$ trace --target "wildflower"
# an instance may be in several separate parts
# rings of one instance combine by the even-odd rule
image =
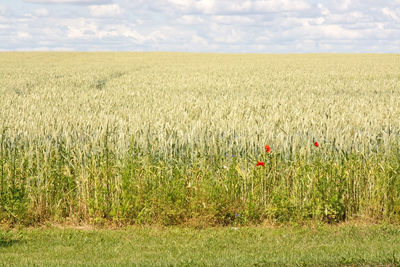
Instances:
[[[269,145],[266,145],[265,148],[266,153],[270,153],[271,149]]]
[[[258,161],[256,165],[257,166],[265,166],[265,162],[259,161]]]
[[[314,146],[317,147],[319,147],[319,143],[318,142],[314,142]]]

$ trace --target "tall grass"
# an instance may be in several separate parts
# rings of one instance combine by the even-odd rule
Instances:
[[[399,55],[235,55],[142,53],[2,53],[0,71],[0,131],[0,220],[4,222],[32,224],[52,220],[63,221],[67,219],[86,222],[155,223],[167,225],[194,222],[208,224],[247,224],[268,220],[296,222],[309,219],[336,222],[359,216],[376,220],[399,220],[400,206],[400,152],[399,147],[400,125]],[[271,154],[263,151],[266,144],[272,146]],[[264,161],[266,166],[256,166],[257,161]],[[313,145],[314,141],[320,142],[319,148]]]

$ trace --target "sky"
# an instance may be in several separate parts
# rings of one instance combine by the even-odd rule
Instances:
[[[322,52],[353,53],[400,53],[400,0],[219,0],[71,0],[0,0],[0,51],[171,51],[194,52],[249,53],[318,53]]]

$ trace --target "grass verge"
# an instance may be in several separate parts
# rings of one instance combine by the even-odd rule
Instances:
[[[400,262],[400,227],[391,225],[362,225],[324,226],[312,227],[283,227],[267,228],[253,227],[237,228],[229,227],[198,230],[190,228],[128,228],[115,230],[107,229],[67,229],[63,228],[25,229],[0,232],[0,265],[30,265],[53,266],[66,265],[83,266],[94,265],[101,266],[130,265],[146,266],[151,265],[164,266],[168,265],[187,266],[263,266],[267,265],[286,266],[306,266],[373,265],[398,266]]]

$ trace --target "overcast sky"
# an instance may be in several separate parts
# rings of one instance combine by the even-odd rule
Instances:
[[[231,0],[86,0],[0,0],[0,50],[43,50],[114,51],[164,51],[286,53],[313,52],[400,52],[400,0],[245,0],[241,1]]]

